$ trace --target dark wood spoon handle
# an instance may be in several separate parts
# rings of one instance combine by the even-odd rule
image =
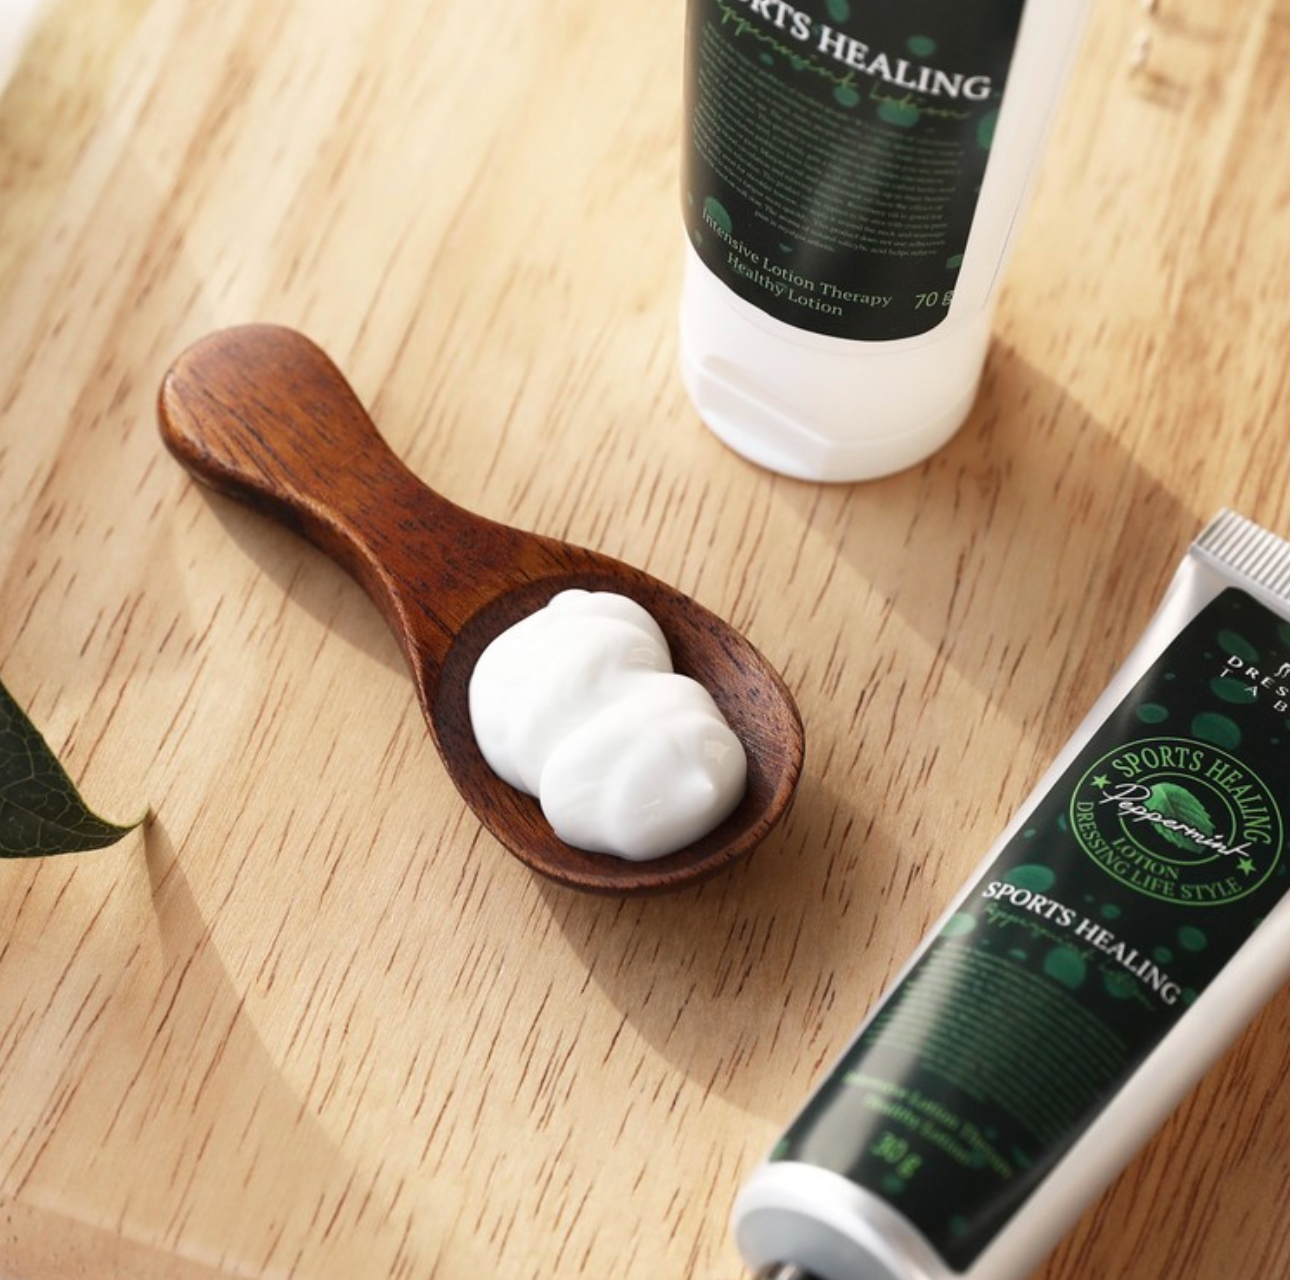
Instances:
[[[344,376],[322,350],[296,331],[275,326],[251,325],[218,331],[199,341],[176,360],[161,383],[158,410],[162,436],[171,452],[199,481],[266,512],[310,540],[355,577],[387,618],[420,678],[432,678],[460,626],[479,604],[508,585],[518,540],[513,531],[465,511],[425,486],[389,448]]]

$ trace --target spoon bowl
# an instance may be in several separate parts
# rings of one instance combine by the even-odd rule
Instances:
[[[308,539],[354,577],[384,616],[402,647],[431,735],[456,787],[493,837],[533,871],[576,890],[625,895],[671,891],[702,880],[749,854],[784,813],[800,775],[805,745],[799,713],[780,676],[743,636],[683,593],[612,557],[470,514],[430,489],[393,454],[345,378],[322,350],[293,329],[251,324],[216,332],[184,351],[165,375],[158,398],[159,427],[168,450],[200,481],[270,515]],[[556,837],[535,799],[511,787],[490,770],[476,743],[468,708],[468,686],[477,658],[498,634],[569,588],[617,592],[635,600],[655,617],[671,647],[675,668],[705,685],[745,747],[748,759],[747,791],[735,811],[711,833],[678,852],[644,863],[574,849]]]

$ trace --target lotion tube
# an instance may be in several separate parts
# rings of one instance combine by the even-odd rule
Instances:
[[[763,466],[806,480],[847,481],[880,476],[915,464],[946,442],[967,417],[979,384],[1001,274],[1083,25],[1089,0],[906,0],[899,7],[857,0],[687,0],[685,213],[689,241],[680,308],[680,354],[683,380],[703,422],[731,447]]]
[[[1290,794],[1284,756],[1290,728],[1290,542],[1225,511],[1193,543],[1142,639],[981,865],[737,1199],[732,1221],[739,1250],[759,1276],[814,1280],[1025,1280],[1290,974],[1290,885],[1285,832]]]

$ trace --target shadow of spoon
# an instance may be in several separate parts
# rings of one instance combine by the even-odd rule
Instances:
[[[761,842],[789,804],[801,770],[805,743],[799,713],[780,676],[742,635],[687,596],[627,564],[598,553],[510,527],[468,512],[426,487],[391,451],[340,371],[314,343],[288,328],[252,325],[215,332],[185,351],[166,373],[158,397],[161,433],[169,450],[197,479],[276,518],[320,548],[358,581],[389,623],[407,659],[427,723],[453,782],[487,829],[527,867],[567,887],[609,894],[650,894],[693,884],[739,860]],[[713,832],[674,854],[640,863],[574,849],[557,838],[534,799],[510,787],[493,773],[477,748],[468,708],[468,679],[481,652],[494,637],[568,588],[618,592],[634,599],[656,618],[670,644],[675,668],[705,685],[748,752],[748,790],[735,811]]]

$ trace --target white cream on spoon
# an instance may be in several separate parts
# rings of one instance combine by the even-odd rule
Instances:
[[[493,771],[516,788],[537,797],[556,834],[571,847],[645,861],[680,850],[717,826],[738,804],[746,785],[746,754],[708,692],[696,681],[674,672],[666,639],[650,614],[626,596],[570,589],[498,636],[482,653],[470,678],[469,703],[472,726],[482,754]]]

